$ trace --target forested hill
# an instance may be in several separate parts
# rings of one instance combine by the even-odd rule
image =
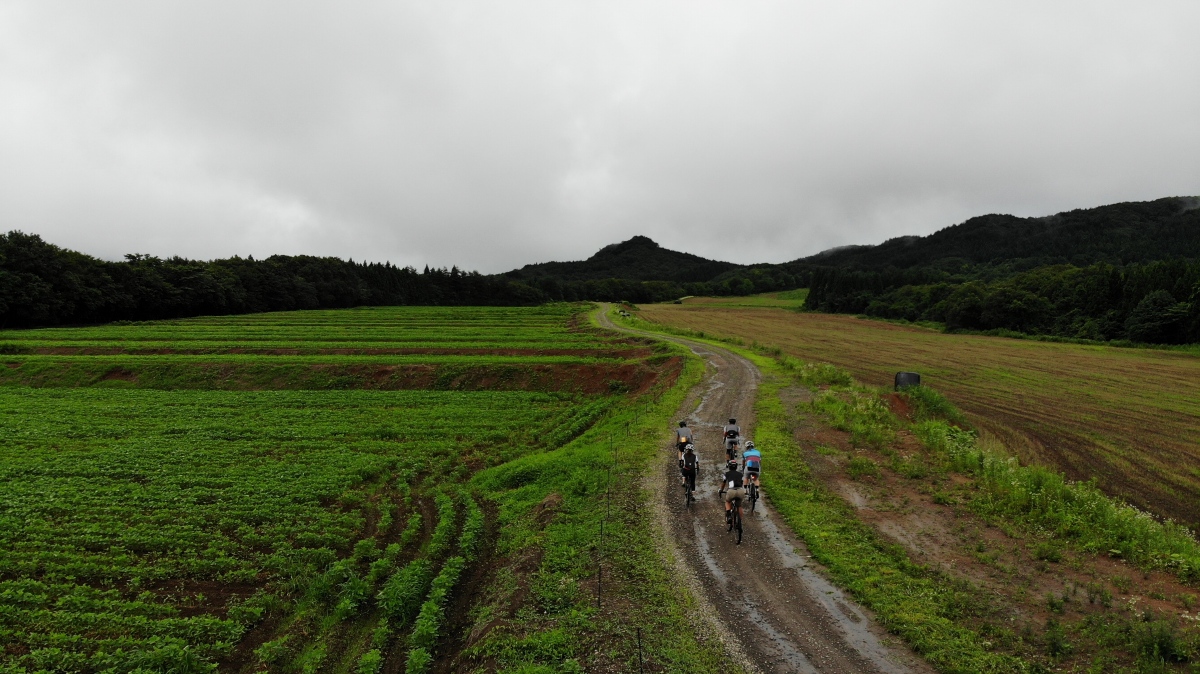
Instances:
[[[854,246],[831,250],[793,263],[810,266],[864,269],[931,267],[954,270],[966,265],[1003,265],[1026,268],[1056,264],[1088,265],[1100,262],[1118,265],[1181,258],[1200,258],[1200,197],[1173,197],[1146,202],[1130,202],[1069,211],[1046,217],[1024,218],[1008,215],[987,215],[976,217],[924,237],[909,236],[892,239],[876,246]]]
[[[532,263],[503,275],[512,279],[523,280],[550,277],[566,282],[611,279],[634,281],[665,281],[681,283],[709,281],[723,273],[741,267],[733,263],[711,260],[691,254],[665,249],[646,236],[634,236],[629,240],[604,247],[585,261]]]
[[[943,323],[950,329],[1015,332],[1097,340],[1128,340],[1153,343],[1200,343],[1200,198],[1182,197],[1078,210],[1038,219],[996,215],[975,218],[925,237],[905,237],[874,246],[834,250],[785,265],[810,286],[805,307],[814,310]]]

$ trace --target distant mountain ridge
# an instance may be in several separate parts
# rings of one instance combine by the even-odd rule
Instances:
[[[742,266],[734,263],[711,260],[695,255],[663,248],[650,238],[638,235],[622,242],[606,246],[586,260],[562,262],[555,261],[528,265],[502,275],[512,279],[527,280],[550,277],[566,281],[617,279],[633,281],[666,281],[680,283],[703,282]]]
[[[1119,265],[1180,258],[1200,258],[1200,197],[1170,197],[1146,202],[1128,202],[1064,212],[1049,216],[1025,218],[995,214],[974,217],[926,236],[902,236],[871,246],[844,246],[796,260],[791,264],[858,269],[909,268],[926,266],[943,268],[1022,261],[1024,267],[1058,264],[1088,265],[1101,262]]]
[[[23,327],[365,305],[525,305],[553,301],[667,301],[686,295],[745,295],[807,287],[806,309],[941,323],[952,329],[1002,330],[1085,339],[1167,343],[1200,342],[1200,197],[1172,197],[1145,202],[1128,202],[1034,218],[992,214],[976,217],[926,236],[901,236],[877,245],[844,246],[781,264],[737,264],[667,249],[643,235],[604,247],[586,260],[532,264],[505,273],[486,276],[456,268],[424,270],[305,256],[201,261],[130,254],[124,262],[109,262],[64,249],[16,230],[0,236],[0,327]]]

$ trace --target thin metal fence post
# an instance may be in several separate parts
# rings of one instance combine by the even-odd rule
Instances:
[[[604,548],[604,522],[602,519],[601,526],[600,547],[597,566],[597,608],[601,609],[602,577],[602,563]]]
[[[644,673],[643,654],[640,626],[636,629],[637,637],[637,641],[639,661],[639,671]]]

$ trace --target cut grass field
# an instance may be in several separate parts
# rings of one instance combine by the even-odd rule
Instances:
[[[999,441],[1023,462],[1051,466],[1075,480],[1096,479],[1102,489],[1144,509],[1195,527],[1200,523],[1200,396],[1196,395],[1200,374],[1200,358],[1182,352],[1052,343],[994,337],[945,334],[925,329],[836,315],[736,306],[720,301],[691,304],[642,306],[639,316],[666,325],[780,347],[786,353],[808,361],[827,362],[844,368],[866,384],[887,386],[896,371],[914,370],[963,410],[972,424]]]
[[[637,478],[684,390],[699,377],[698,364],[672,349],[599,331],[588,323],[581,305],[524,309],[396,308],[274,314],[73,329],[0,332],[8,365],[0,382],[0,671],[354,672],[499,671],[626,671],[638,654],[631,628],[643,630],[654,668],[729,672],[718,646],[697,638],[686,618],[687,598],[663,580],[663,563],[635,515],[644,500]],[[380,371],[431,368],[433,375],[380,391]],[[604,560],[604,603],[595,606],[596,560]],[[426,348],[425,355],[372,350]]]

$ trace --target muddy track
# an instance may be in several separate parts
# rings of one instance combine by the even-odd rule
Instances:
[[[677,342],[706,360],[709,372],[680,408],[680,418],[686,418],[694,432],[701,465],[694,504],[685,508],[674,447],[664,445],[662,461],[653,476],[655,506],[681,576],[690,583],[702,610],[720,617],[715,629],[733,656],[752,672],[861,673],[932,672],[930,667],[885,633],[870,615],[825,579],[805,548],[771,507],[769,492],[770,449],[766,448],[763,496],[753,514],[746,513],[742,545],[737,545],[725,525],[723,502],[717,494],[725,456],[720,440],[720,428],[729,417],[736,417],[747,438],[754,438],[753,406],[760,373],[751,362],[729,351],[684,339],[619,328],[608,321],[606,305],[597,316],[604,327]]]

